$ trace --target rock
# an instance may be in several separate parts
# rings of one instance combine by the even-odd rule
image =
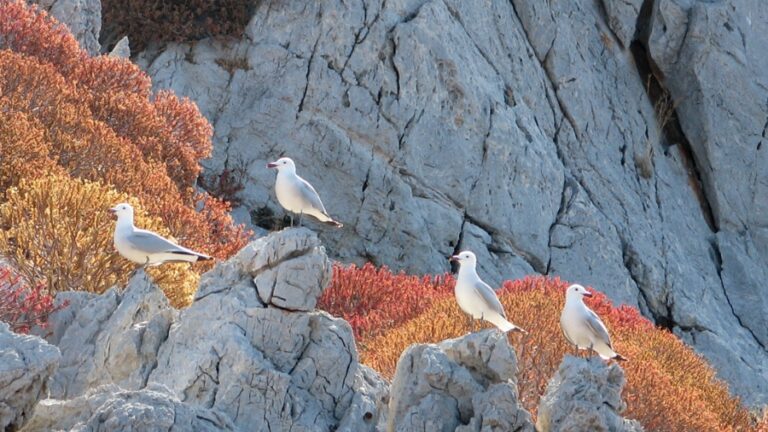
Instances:
[[[28,3],[34,3],[51,14],[56,19],[68,27],[70,31],[83,49],[93,56],[98,55],[100,51],[99,35],[101,30],[101,0],[27,0]]]
[[[129,59],[131,54],[128,36],[123,36],[115,45],[108,55],[111,57],[117,57]]]
[[[196,101],[215,128],[213,157],[204,164],[213,177],[226,169],[243,168],[240,212],[284,214],[273,196],[274,175],[263,163],[285,153],[296,160],[300,173],[317,187],[331,213],[346,223],[343,230],[323,230],[320,236],[334,257],[346,262],[370,261],[413,273],[440,273],[449,269],[445,257],[468,246],[483,259],[480,273],[492,284],[533,272],[558,276],[605,291],[614,302],[630,304],[672,330],[710,360],[735,393],[754,405],[768,401],[768,359],[763,318],[768,297],[757,276],[768,264],[768,146],[765,129],[768,110],[767,17],[760,0],[656,0],[603,0],[596,2],[546,2],[490,0],[481,4],[451,0],[356,1],[306,5],[267,1],[257,7],[241,41],[209,40],[169,45],[137,55],[158,89],[169,88]],[[657,115],[647,92],[650,69],[661,78],[681,127]],[[750,305],[735,299],[743,292],[750,292]],[[737,83],[723,93],[724,76]]]
[[[319,431],[333,429],[356,431],[375,430],[388,388],[374,372],[360,365],[351,329],[346,322],[322,312],[309,312],[330,279],[330,263],[315,234],[306,229],[287,229],[254,241],[229,261],[219,264],[203,277],[194,303],[180,313],[159,353],[157,366],[148,381],[165,385],[186,403],[217,409],[229,417],[237,427],[254,430],[282,430],[290,428]]]
[[[267,304],[286,309],[308,311],[314,309],[318,297],[330,282],[332,273],[330,260],[326,256],[325,251],[316,235],[307,229],[286,229],[280,235],[264,237],[264,243],[253,246],[258,251],[253,258],[247,270],[253,278],[261,301]]]
[[[615,363],[608,365],[596,357],[584,359],[566,355],[558,370],[549,383],[545,394],[540,401],[536,426],[539,432],[576,431],[625,431],[629,432],[642,431],[642,427],[637,421],[624,419],[619,414],[627,407],[621,398],[621,392],[626,382],[623,370]]]
[[[47,382],[50,376],[56,371],[60,358],[59,350],[37,337],[16,334],[11,332],[7,324],[0,322],[0,430],[11,431],[19,429],[32,417],[39,400],[44,397],[47,390]]]
[[[157,351],[168,335],[169,328],[177,313],[169,304],[162,291],[148,279],[147,274],[140,270],[129,282],[124,292],[120,293],[114,288],[100,296],[86,295],[64,295],[69,299],[78,298],[79,300],[51,318],[51,327],[55,330],[51,341],[57,342],[62,354],[61,364],[50,384],[50,396],[57,399],[72,398],[84,394],[88,389],[104,384],[116,383],[125,389],[135,390],[145,387],[150,371],[156,366]]]
[[[437,345],[429,344],[412,345],[403,354],[398,362],[390,393],[387,431],[429,430],[434,431],[534,431],[530,415],[521,407],[518,398],[516,377],[517,369],[516,355],[506,339],[506,335],[494,330],[487,330],[444,341]]]
[[[114,385],[105,385],[91,390],[79,397],[65,401],[45,400],[24,430],[29,432],[59,430],[82,431],[98,431],[102,430],[117,431],[233,431],[237,430],[226,417],[215,411],[182,403],[179,399],[172,395],[168,389],[158,385],[151,385],[144,389],[136,391],[125,391]]]
[[[140,270],[121,293],[116,287],[100,295],[62,295],[72,301],[71,309],[52,315],[50,338],[61,346],[62,366],[51,381],[50,399],[45,400],[43,412],[35,418],[33,430],[123,430],[133,426],[136,431],[150,426],[174,430],[226,429],[237,430],[373,431],[385,421],[389,387],[376,372],[360,364],[351,328],[346,321],[312,309],[330,279],[331,265],[315,233],[305,228],[284,230],[254,241],[229,260],[219,263],[203,276],[193,304],[180,312],[170,307],[162,292]],[[259,286],[265,280],[273,281],[266,290]]]

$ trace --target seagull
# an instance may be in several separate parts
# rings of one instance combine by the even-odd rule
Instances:
[[[627,360],[613,350],[612,343],[606,327],[597,314],[586,306],[583,301],[583,297],[592,297],[592,294],[581,285],[573,284],[566,291],[566,301],[560,319],[561,328],[566,339],[578,349],[590,349],[594,351],[604,360],[613,359],[620,361]]]
[[[167,262],[187,262],[194,263],[199,260],[212,260],[210,256],[196,252],[178,245],[163,237],[151,231],[141,229],[134,227],[134,211],[132,205],[125,203],[121,203],[108,210],[118,217],[114,233],[114,245],[120,255],[132,262],[145,266],[155,266]]]
[[[459,263],[460,267],[455,287],[455,294],[457,302],[463,311],[473,319],[483,319],[493,324],[503,332],[514,331],[526,332],[508,321],[502,305],[491,287],[480,279],[476,271],[477,260],[475,254],[469,251],[465,251],[451,257],[450,261]]]
[[[293,160],[287,157],[283,157],[274,162],[268,163],[266,168],[276,168],[278,172],[275,184],[275,190],[278,201],[282,207],[291,212],[299,214],[299,225],[301,225],[301,219],[304,214],[313,216],[322,222],[339,228],[344,225],[329,216],[318,194],[312,185],[296,174],[296,168]],[[293,225],[293,217],[291,217],[291,225]]]

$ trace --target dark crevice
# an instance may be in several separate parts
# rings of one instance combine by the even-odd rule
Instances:
[[[713,237],[710,243],[712,250],[712,256],[723,293],[732,314],[736,319],[739,325],[749,333],[753,339],[764,351],[768,351],[768,346],[764,345],[758,337],[752,330],[752,329],[744,324],[740,316],[736,312],[734,307],[730,299],[723,280],[722,277],[723,264],[722,257],[718,242],[716,237]]]
[[[661,142],[658,143],[665,153],[673,146],[677,146],[682,164],[688,176],[688,183],[698,202],[703,216],[711,231],[717,232],[718,228],[711,205],[704,188],[700,170],[697,165],[691,145],[685,134],[679,121],[676,107],[678,102],[673,99],[670,93],[664,86],[657,68],[642,42],[634,41],[630,47],[640,79],[646,83],[645,89],[655,112]],[[654,142],[647,145],[653,146]]]
[[[561,194],[561,200],[559,208],[555,218],[548,231],[548,247],[552,249],[552,235],[555,228],[559,223],[561,219],[569,209],[576,195],[574,191],[576,188],[576,181],[572,178],[566,175],[565,174]],[[544,274],[549,275],[551,267],[551,252],[550,254]]]
[[[672,306],[669,304],[664,304],[665,312],[660,311],[653,307],[651,302],[643,288],[644,284],[641,281],[641,276],[636,274],[640,269],[641,263],[637,261],[636,253],[628,243],[620,236],[622,256],[622,262],[626,269],[628,274],[636,286],[643,302],[645,303],[647,310],[655,324],[670,331],[676,326],[672,314]]]
[[[307,68],[305,86],[303,90],[302,96],[299,104],[296,116],[297,120],[299,115],[304,109],[304,105],[307,94],[310,81],[310,76],[313,62],[316,51],[319,43],[320,38],[319,35],[315,42],[311,53],[307,63]]]

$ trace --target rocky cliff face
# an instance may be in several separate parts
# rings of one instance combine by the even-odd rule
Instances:
[[[113,289],[99,296],[86,293],[64,293],[57,301],[67,298],[71,305],[52,317],[49,341],[61,349],[61,359],[49,367],[47,363],[30,371],[26,381],[18,380],[18,386],[44,382],[38,375],[48,376],[58,366],[49,383],[48,399],[43,400],[26,427],[27,431],[68,430],[184,430],[237,430],[372,431],[382,418],[388,401],[388,386],[377,373],[360,364],[352,332],[347,322],[313,309],[315,301],[330,280],[331,265],[317,237],[306,229],[291,229],[255,241],[230,260],[220,264],[204,276],[194,304],[180,312],[170,307],[162,292],[141,272],[132,278],[124,292]],[[33,407],[42,392],[31,390],[19,402]],[[5,398],[0,399],[0,419],[5,419]],[[18,408],[26,422],[31,410]],[[0,368],[0,382],[3,378],[5,362]]]
[[[15,335],[0,323],[0,426],[7,430],[42,431],[191,431],[398,431],[431,430],[471,432],[490,431],[534,431],[531,416],[518,401],[516,356],[504,333],[491,329],[434,344],[413,345],[401,356],[391,387],[374,371],[360,364],[349,323],[310,308],[327,283],[330,275],[329,261],[316,236],[305,228],[285,230],[253,242],[233,258],[204,275],[194,303],[180,312],[170,307],[159,289],[141,271],[132,278],[124,291],[111,290],[101,295],[78,292],[59,294],[57,301],[69,300],[70,306],[53,314],[47,343],[38,337]],[[636,431],[643,429],[619,416],[625,405],[620,396],[624,381],[621,369],[596,360],[567,358],[552,380],[539,410],[547,415],[541,431],[586,430],[594,426]],[[265,301],[263,282],[269,286],[270,297]],[[580,415],[570,416],[574,406]]]
[[[549,3],[496,0],[479,3],[454,0],[366,0],[359,2],[266,1],[261,2],[241,41],[211,40],[157,47],[137,56],[159,88],[170,88],[195,100],[215,127],[215,155],[207,164],[208,173],[226,173],[243,181],[241,220],[267,209],[282,215],[272,193],[274,174],[263,167],[266,161],[285,154],[297,160],[299,172],[318,188],[330,212],[346,224],[344,229],[321,234],[334,256],[346,262],[370,260],[414,273],[448,271],[445,257],[460,248],[471,248],[480,256],[481,273],[492,282],[536,272],[562,276],[606,291],[614,301],[632,304],[705,354],[735,391],[751,403],[768,402],[768,291],[761,289],[768,267],[768,59],[762,54],[768,46],[768,11],[759,0],[611,0]]]

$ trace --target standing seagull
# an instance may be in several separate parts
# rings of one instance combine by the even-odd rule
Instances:
[[[599,317],[583,303],[583,296],[592,297],[592,294],[581,285],[575,284],[567,288],[565,305],[561,315],[560,322],[561,328],[566,339],[578,349],[590,349],[596,352],[603,359],[613,359],[622,361],[627,359],[614,351],[607,329]]]
[[[167,262],[187,262],[194,263],[199,260],[211,260],[211,257],[180,246],[168,240],[153,232],[136,228],[134,224],[134,212],[132,206],[126,203],[121,203],[108,210],[117,216],[117,221],[114,234],[114,245],[120,255],[132,262],[145,266],[155,266]]]
[[[274,162],[268,163],[266,168],[276,168],[278,172],[275,185],[275,190],[277,198],[282,207],[293,213],[299,214],[299,225],[301,225],[301,218],[305,213],[315,217],[320,221],[334,226],[339,228],[344,225],[329,216],[318,194],[311,184],[296,174],[296,169],[293,160],[287,157],[283,157]],[[293,217],[291,217],[291,225],[293,225]]]
[[[457,302],[463,311],[475,319],[483,319],[493,324],[503,332],[507,332],[512,330],[526,332],[508,321],[502,305],[491,287],[481,280],[476,271],[476,257],[474,253],[469,251],[464,251],[459,254],[451,257],[450,261],[459,263],[460,267],[455,287],[455,294]]]

